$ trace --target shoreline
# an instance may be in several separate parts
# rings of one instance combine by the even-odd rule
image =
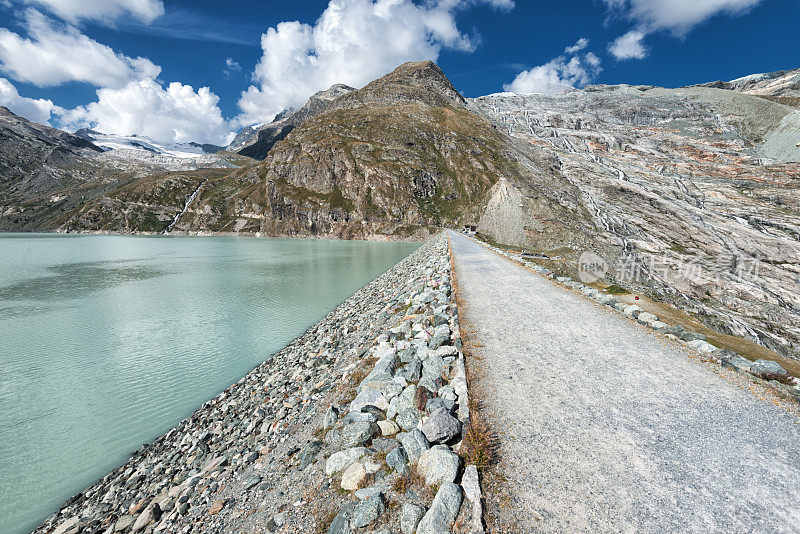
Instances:
[[[269,529],[276,516],[294,525],[289,530],[314,526],[322,520],[306,513],[287,517],[287,511],[303,500],[301,491],[319,490],[318,470],[324,470],[325,444],[317,439],[322,431],[318,424],[332,408],[341,405],[343,396],[355,395],[354,377],[365,375],[377,345],[385,344],[392,321],[409,309],[405,303],[429,282],[431,262],[444,261],[449,265],[449,255],[440,250],[447,237],[442,232],[351,296],[308,330],[163,435],[134,452],[126,462],[71,498],[56,512],[47,518],[34,532],[64,534],[82,532],[203,532],[219,522],[227,529],[242,529],[241,522]],[[342,499],[337,492],[325,498],[331,502]],[[306,463],[301,470],[291,469],[296,462]],[[256,500],[265,509],[253,512]],[[456,314],[455,306],[450,306],[447,313]]]
[[[434,238],[443,229],[438,229],[433,233],[429,233],[415,237],[419,232],[406,236],[396,236],[385,234],[373,234],[363,237],[341,237],[334,235],[263,235],[259,232],[206,232],[200,231],[196,233],[180,232],[163,233],[159,232],[125,232],[103,231],[60,231],[56,230],[18,231],[0,230],[0,235],[6,234],[31,235],[87,236],[95,235],[104,236],[153,237],[235,237],[281,239],[300,239],[375,242],[408,242],[421,243]]]

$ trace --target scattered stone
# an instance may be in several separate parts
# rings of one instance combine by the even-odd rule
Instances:
[[[784,379],[788,377],[788,373],[781,365],[774,361],[768,360],[760,359],[753,362],[750,366],[750,372],[763,378],[772,379]]]
[[[342,477],[341,488],[347,491],[355,491],[360,488],[366,479],[367,475],[367,471],[362,463],[356,462],[346,469]]]
[[[339,414],[339,410],[334,406],[330,406],[326,412],[323,422],[323,429],[327,430],[334,426],[338,420]]]
[[[401,443],[410,463],[413,464],[417,463],[422,454],[430,448],[430,444],[423,434],[418,430],[410,431],[412,432],[399,434],[398,439]]]
[[[383,515],[386,509],[384,498],[382,493],[378,493],[363,500],[355,507],[351,521],[351,528],[362,528],[375,522],[379,517]]]
[[[420,429],[430,443],[447,443],[461,434],[461,422],[450,414],[445,408],[440,408],[429,416],[425,421]]]
[[[356,422],[348,424],[342,429],[342,438],[344,447],[354,447],[368,444],[372,439],[380,434],[380,428],[373,422],[365,422]]]
[[[312,441],[304,448],[301,457],[299,467],[300,471],[306,469],[314,460],[323,447],[324,443],[320,441]]]
[[[401,510],[401,530],[402,534],[414,534],[420,521],[425,514],[426,510],[424,507],[413,503],[405,503]]]
[[[217,514],[222,510],[226,503],[226,499],[218,499],[212,503],[208,510],[209,515],[213,515]]]
[[[443,445],[437,445],[422,453],[418,462],[418,467],[419,471],[423,476],[427,485],[441,484],[455,481],[460,463],[460,458],[447,447]]]
[[[352,534],[352,529],[350,523],[355,507],[355,503],[349,503],[341,508],[331,524],[328,531],[328,534]]]
[[[439,489],[433,501],[431,507],[421,520],[416,530],[417,534],[449,534],[452,526],[459,512],[462,501],[462,494],[460,486],[452,483],[444,483]]]
[[[387,454],[386,459],[387,464],[401,475],[406,475],[409,471],[408,462],[408,458],[403,447],[399,446],[394,449]]]
[[[383,421],[378,421],[378,425],[381,431],[381,436],[392,436],[398,433],[400,430],[399,426],[393,421],[387,420]]]
[[[363,447],[355,447],[346,450],[340,451],[331,455],[326,462],[325,469],[326,475],[330,476],[337,472],[345,471],[351,465],[366,455],[368,451]]]

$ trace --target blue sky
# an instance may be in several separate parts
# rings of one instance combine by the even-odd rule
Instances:
[[[67,129],[89,126],[111,133],[147,135],[165,141],[198,141],[222,143],[244,125],[267,121],[281,109],[302,104],[312,93],[338,82],[359,86],[409,59],[434,59],[463,94],[470,97],[506,90],[518,92],[557,92],[591,83],[622,83],[676,86],[800,66],[797,30],[800,25],[800,0],[327,0],[323,1],[99,0],[0,0],[0,103],[31,119]]]

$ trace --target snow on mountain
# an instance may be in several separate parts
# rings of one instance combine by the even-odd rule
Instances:
[[[93,143],[106,151],[140,151],[150,154],[162,155],[174,158],[181,158],[192,159],[217,152],[223,148],[212,144],[186,143],[162,143],[147,137],[135,135],[123,136],[112,134],[107,134],[84,128],[75,132],[76,135]]]

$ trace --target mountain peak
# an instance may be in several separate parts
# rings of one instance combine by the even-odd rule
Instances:
[[[405,99],[420,100],[433,105],[454,105],[461,106],[465,105],[465,100],[455,88],[439,67],[432,60],[407,62],[399,66],[395,70],[372,82],[354,94],[358,94],[362,99],[389,98],[393,100]]]

